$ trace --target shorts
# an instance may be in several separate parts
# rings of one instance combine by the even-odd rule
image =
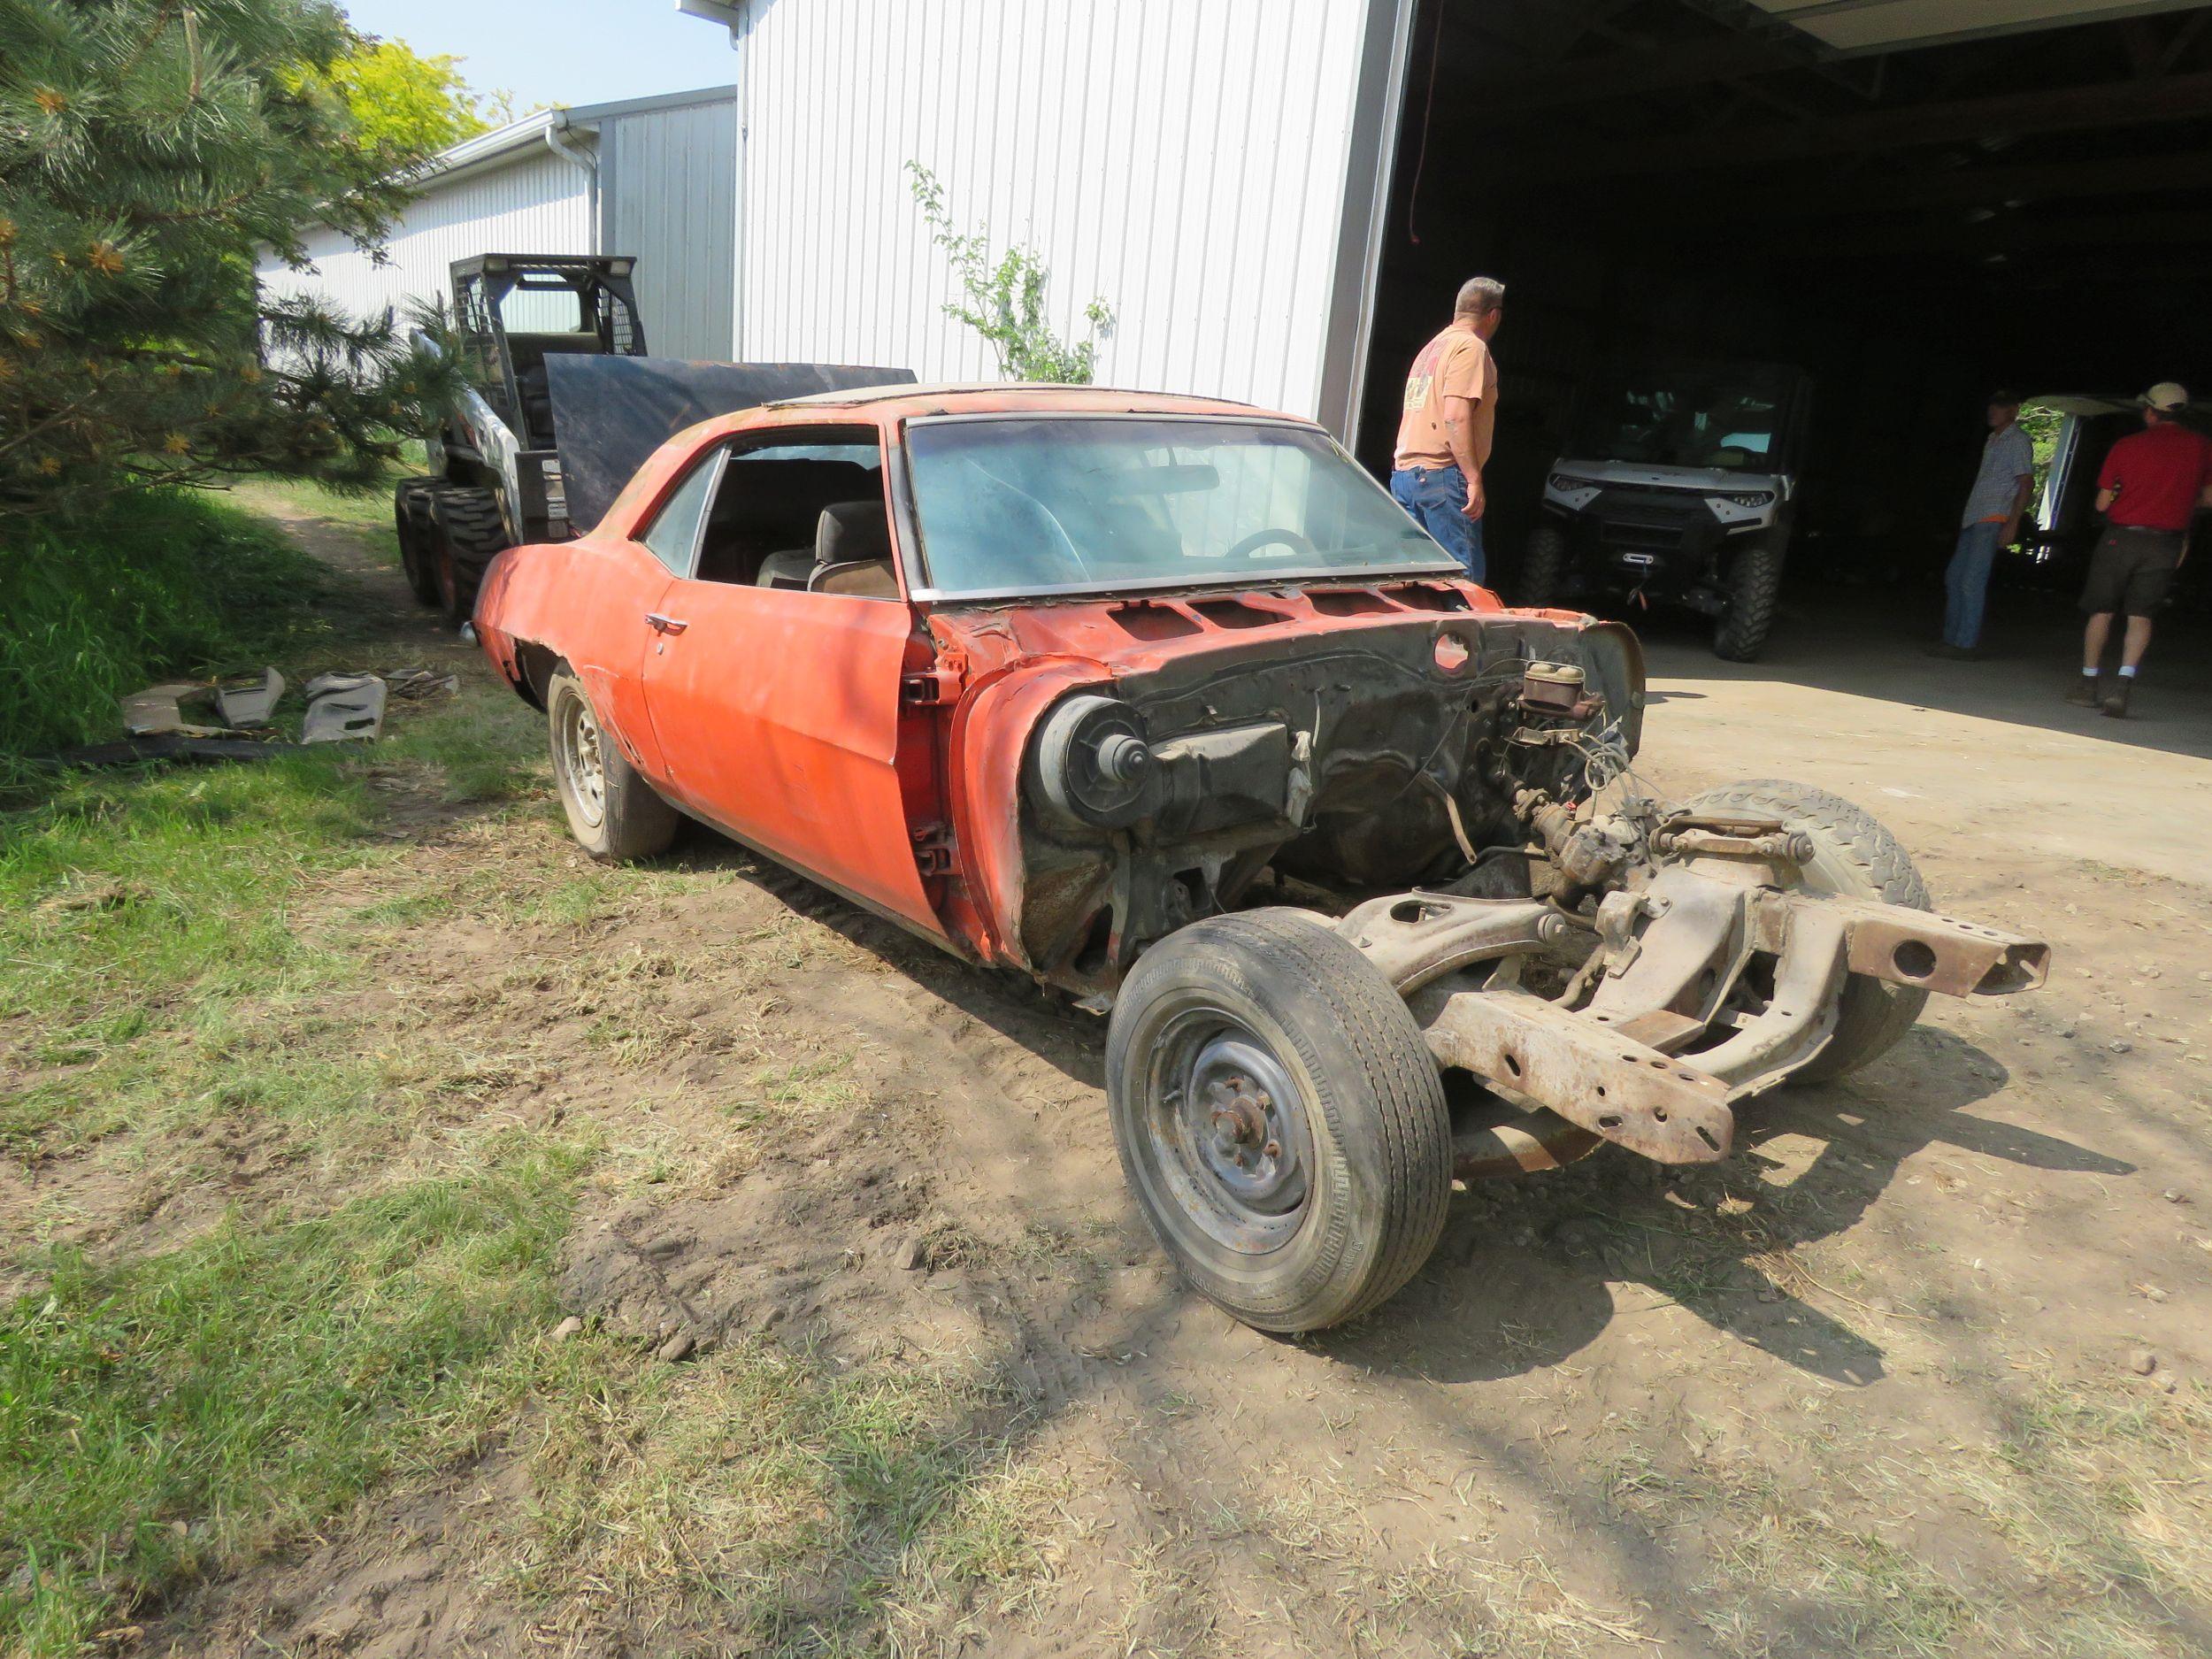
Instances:
[[[2117,525],[2108,528],[2096,545],[2079,606],[2085,615],[2123,613],[2130,617],[2147,618],[2154,614],[2168,596],[2183,549],[2184,533]]]

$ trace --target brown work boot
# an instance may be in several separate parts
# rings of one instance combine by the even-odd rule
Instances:
[[[2065,701],[2078,706],[2093,709],[2100,707],[2099,679],[2085,674],[2077,674],[2071,686],[2065,695]]]
[[[2102,697],[2101,706],[2103,715],[2114,718],[2125,718],[2128,713],[2130,695],[2133,677],[2119,676],[2114,680],[2112,687]]]

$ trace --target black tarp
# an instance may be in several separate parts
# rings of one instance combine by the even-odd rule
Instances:
[[[670,437],[701,420],[767,403],[815,393],[915,383],[911,370],[879,367],[798,363],[723,364],[644,357],[558,354],[546,358],[548,386],[570,520],[580,531],[596,526],[636,470]]]

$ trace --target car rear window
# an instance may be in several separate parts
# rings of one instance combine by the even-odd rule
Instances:
[[[1106,416],[944,418],[909,423],[906,446],[929,588],[942,596],[985,596],[1233,580],[1264,581],[1458,568],[1349,456],[1317,430],[1279,421]]]

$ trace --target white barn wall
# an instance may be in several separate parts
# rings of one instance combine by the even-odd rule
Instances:
[[[1312,415],[1318,408],[1368,0],[744,0],[739,18],[738,356],[906,365],[926,380],[996,378],[996,363],[974,333],[942,314],[951,279],[912,202],[904,165],[914,159],[937,173],[957,225],[987,224],[994,248],[1017,240],[1036,248],[1049,270],[1053,324],[1072,335],[1092,296],[1105,297],[1119,320],[1098,355],[1101,384],[1223,396]]]
[[[726,96],[718,102],[657,109],[603,120],[599,142],[603,229],[602,252],[638,257],[634,284],[650,349],[655,356],[724,361],[732,356],[736,125],[733,104]]]
[[[404,312],[408,301],[444,296],[448,288],[449,265],[457,259],[488,251],[580,253],[594,251],[587,175],[576,164],[544,150],[485,172],[449,181],[436,180],[405,210],[387,242],[388,262],[379,265],[337,232],[317,228],[305,238],[314,268],[297,272],[265,257],[258,272],[265,289],[276,296],[312,293],[351,315],[363,318],[392,306]],[[582,150],[589,143],[588,134],[570,134],[565,141]]]

